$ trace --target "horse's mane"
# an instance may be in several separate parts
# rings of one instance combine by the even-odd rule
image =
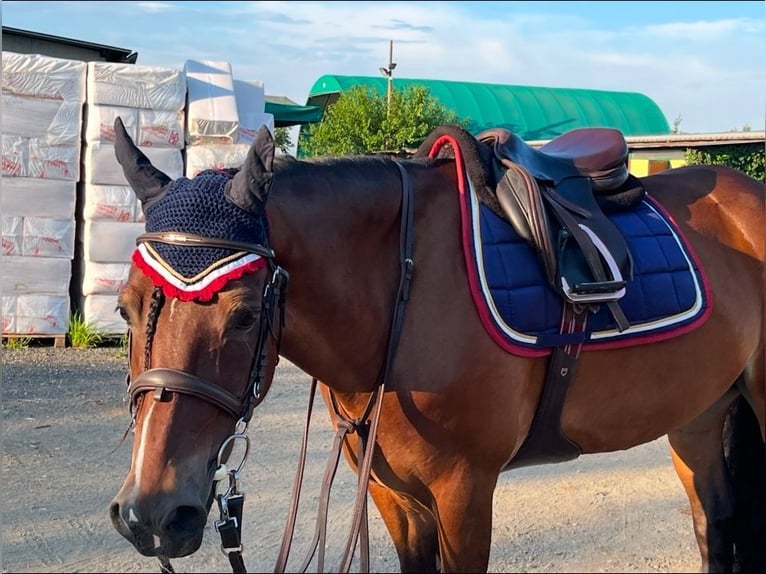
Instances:
[[[479,141],[470,133],[460,126],[448,124],[437,127],[426,138],[414,153],[413,158],[427,158],[437,140],[445,135],[452,138],[457,144],[461,151],[465,166],[467,176],[473,185],[481,201],[497,214],[504,216],[494,192],[496,184],[496,178],[491,166],[493,153],[491,147]],[[436,156],[438,158],[455,158],[454,151],[451,143],[442,146]]]
[[[430,151],[436,141],[443,136],[449,136],[456,142],[462,153],[467,174],[481,201],[497,214],[502,216],[502,211],[494,193],[496,179],[491,167],[492,151],[491,147],[479,141],[465,129],[455,125],[443,125],[434,129],[412,155],[393,152],[381,152],[343,156],[324,156],[300,159],[290,155],[280,155],[275,157],[273,171],[298,175],[318,165],[330,165],[342,171],[346,168],[381,166],[392,160],[400,161],[408,155],[410,160],[420,163],[429,163],[433,159],[454,159],[454,150],[451,144],[443,145],[435,158],[429,158]]]

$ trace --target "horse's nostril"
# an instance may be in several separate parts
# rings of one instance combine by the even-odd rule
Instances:
[[[120,507],[120,503],[115,501],[110,505],[109,510],[109,514],[112,522],[116,527],[120,526],[124,527],[126,522],[124,518],[121,516]]]
[[[196,535],[204,528],[207,518],[207,514],[202,506],[179,506],[167,516],[162,526],[162,530],[169,536],[188,535]]]

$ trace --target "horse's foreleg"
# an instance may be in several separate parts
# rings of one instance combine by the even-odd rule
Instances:
[[[724,455],[723,428],[727,413],[736,395],[732,392],[728,392],[704,413],[685,426],[668,434],[674,467],[683,485],[690,502],[694,529],[702,561],[702,572],[732,572],[734,545],[734,512],[735,506],[733,486]]]
[[[436,523],[430,511],[413,499],[399,494],[371,480],[369,491],[394,543],[400,563],[401,572],[438,572],[438,556],[439,546]]]
[[[439,537],[440,572],[487,572],[491,545],[493,492],[496,485],[497,476],[482,474],[465,463],[454,467],[452,471],[434,483],[430,484]]]

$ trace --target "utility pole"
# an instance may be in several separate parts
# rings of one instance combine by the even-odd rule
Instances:
[[[390,40],[389,49],[389,56],[388,65],[386,68],[380,67],[379,70],[387,79],[387,118],[389,114],[392,100],[393,84],[393,71],[396,67],[397,63],[393,62],[393,40]]]

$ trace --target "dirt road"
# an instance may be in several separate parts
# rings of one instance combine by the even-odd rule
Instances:
[[[91,350],[40,348],[3,352],[2,379],[3,445],[2,572],[159,572],[157,559],[142,557],[112,528],[107,513],[108,504],[118,489],[129,465],[130,440],[115,450],[129,421],[124,396],[125,361],[114,347]],[[686,500],[671,464],[665,438],[630,450],[606,455],[589,455],[568,463],[521,469],[502,475],[495,495],[493,545],[489,568],[491,572],[696,572],[699,562]],[[243,530],[244,558],[249,572],[272,572],[286,518],[308,398],[308,376],[284,361],[266,401],[257,409],[249,430],[253,449],[240,486],[246,495]],[[325,408],[317,398],[299,523],[288,569],[298,570],[313,531],[319,485],[332,435]],[[348,532],[347,518],[354,499],[354,475],[342,465],[332,495],[326,569],[335,568]],[[219,549],[211,512],[203,547],[193,556],[172,561],[177,572],[231,572],[228,562]],[[398,572],[398,560],[375,508],[371,509],[371,567],[374,572]]]

